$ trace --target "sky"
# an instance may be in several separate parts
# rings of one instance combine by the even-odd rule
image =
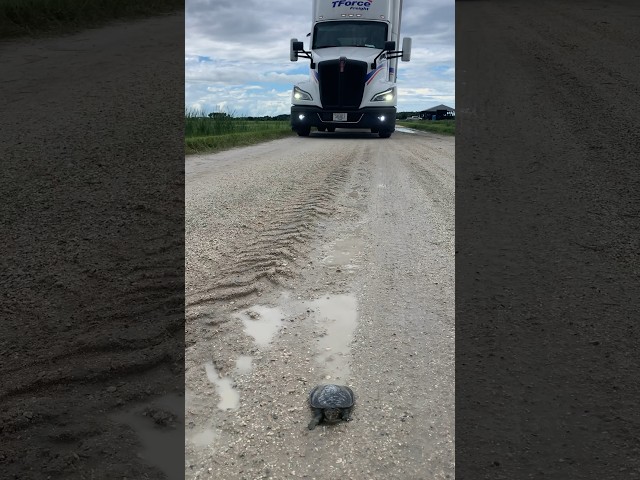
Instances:
[[[272,116],[290,113],[292,88],[294,84],[309,79],[309,60],[302,58],[295,62],[289,60],[290,38],[302,39],[306,50],[310,46],[306,34],[311,31],[312,0],[186,0],[185,41],[185,106],[187,110],[207,113],[221,111],[237,116]],[[405,36],[412,37],[411,61],[398,63],[398,111],[421,111],[440,104],[455,108],[455,0],[404,0],[399,46]]]

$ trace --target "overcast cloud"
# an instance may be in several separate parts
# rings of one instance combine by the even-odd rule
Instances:
[[[305,48],[309,47],[306,35],[311,30],[311,0],[186,0],[185,59],[185,104],[187,108],[206,112],[225,111],[239,115],[256,116],[285,114],[290,112],[290,97],[293,84],[308,79],[309,64],[307,59],[289,62],[289,40],[294,37],[305,41]],[[398,111],[419,111],[442,103],[455,108],[454,0],[404,0],[400,43],[405,36],[413,37],[411,62],[398,62]]]

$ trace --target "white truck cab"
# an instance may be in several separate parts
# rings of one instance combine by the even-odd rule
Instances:
[[[366,128],[384,138],[389,137],[395,129],[397,98],[396,80],[398,57],[403,61],[410,61],[411,38],[404,38],[401,51],[396,51],[396,45],[399,39],[402,0],[312,0],[313,17],[309,51],[304,50],[303,42],[293,38],[290,45],[290,61],[296,61],[301,57],[310,59],[310,80],[294,85],[292,94],[291,127],[301,136],[308,136],[312,127],[322,131],[333,131],[337,128]]]

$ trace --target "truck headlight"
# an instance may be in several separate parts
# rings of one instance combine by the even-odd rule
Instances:
[[[312,100],[312,96],[307,92],[303,90],[296,86],[294,86],[293,95],[293,97],[297,100]]]
[[[394,89],[393,87],[386,90],[375,95],[371,98],[371,101],[391,101],[394,99],[395,95],[395,87]]]

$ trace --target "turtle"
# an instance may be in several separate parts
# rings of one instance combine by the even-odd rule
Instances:
[[[313,417],[308,426],[309,430],[313,430],[323,419],[326,423],[335,423],[341,420],[347,421],[351,420],[350,414],[355,401],[355,396],[352,390],[346,386],[330,384],[318,385],[311,390],[309,396],[309,403],[313,413]]]

